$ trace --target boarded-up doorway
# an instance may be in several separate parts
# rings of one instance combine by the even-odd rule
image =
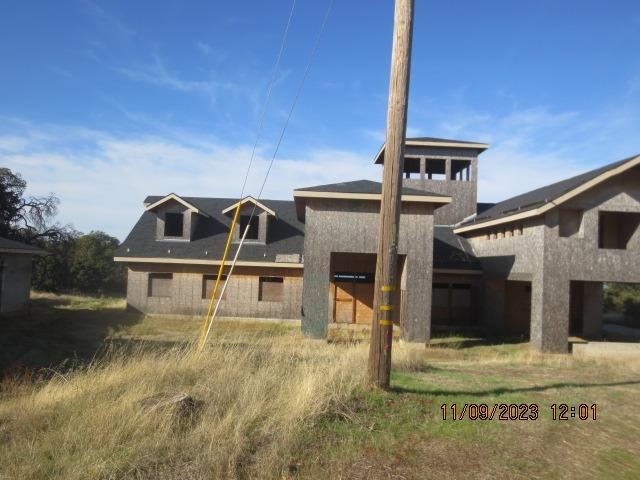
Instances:
[[[374,279],[373,274],[362,272],[336,272],[333,279],[334,289],[334,322],[339,323],[371,323],[373,314]]]
[[[331,279],[329,293],[330,321],[343,324],[371,324],[373,317],[374,287],[376,263],[376,254],[332,252],[331,257]],[[402,302],[401,279],[404,271],[405,257],[401,254],[398,259],[397,282],[395,295],[399,295],[398,301]],[[394,321],[401,321],[403,309],[402,304],[399,311],[395,316]]]

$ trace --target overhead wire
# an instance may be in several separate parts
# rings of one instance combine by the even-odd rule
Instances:
[[[264,189],[283,140],[290,121],[311,68],[312,63],[316,56],[319,48],[320,42],[326,28],[335,0],[329,0],[323,19],[312,49],[309,55],[304,72],[302,76],[295,94],[287,116],[276,145],[256,200],[259,201],[262,197]],[[221,292],[219,296],[202,342],[202,346],[206,342],[218,310],[225,291],[234,269],[241,250],[250,227],[251,220],[255,214],[258,205],[255,202],[232,262]]]
[[[242,200],[253,162],[258,144],[260,140],[264,125],[264,121],[268,107],[272,94],[273,87],[275,83],[281,60],[284,53],[289,30],[291,25],[297,0],[293,0],[279,50],[268,87],[265,101],[263,104],[259,122],[257,134],[253,145],[249,163],[242,186],[239,199]]]
[[[205,319],[201,328],[199,338],[199,345],[201,349],[205,341],[204,333],[209,330],[209,324],[213,318],[211,315],[213,304],[223,273],[232,238],[240,212],[242,201],[255,156],[256,150],[261,137],[264,126],[264,121],[272,95],[273,87],[276,81],[280,65],[285,49],[291,24],[293,18],[297,0],[292,0],[292,2],[287,21],[283,32],[279,50],[273,67],[271,77],[268,84],[267,93],[260,114],[258,126],[252,150],[245,174],[240,193],[237,207],[234,213],[223,255],[211,294],[211,299],[209,303]]]

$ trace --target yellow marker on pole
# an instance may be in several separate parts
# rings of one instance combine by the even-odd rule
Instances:
[[[241,207],[242,203],[243,202],[239,201],[236,209],[234,215],[225,248],[212,293],[206,316],[200,332],[199,341],[199,347],[201,350],[204,345],[205,333],[207,332],[209,325],[214,302],[226,260],[230,247],[233,235]]]

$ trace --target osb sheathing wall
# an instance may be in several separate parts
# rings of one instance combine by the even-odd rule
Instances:
[[[537,318],[532,312],[532,343],[541,351],[563,352],[567,350],[567,335],[569,323],[569,293],[571,280],[591,282],[621,282],[640,283],[640,230],[635,232],[626,250],[598,248],[598,234],[599,212],[640,212],[640,169],[636,168],[630,171],[612,178],[564,204],[562,208],[573,208],[583,211],[581,235],[565,238],[559,236],[559,209],[554,209],[545,214],[544,268],[534,279],[532,292],[534,296],[533,305],[538,304]],[[586,320],[593,322],[593,314],[587,310],[583,313]],[[534,330],[534,324],[541,327]],[[594,329],[592,322],[588,328]]]
[[[434,225],[453,225],[476,212],[477,197],[478,150],[406,146],[405,153],[406,157],[433,159],[445,160],[446,180],[434,180],[413,178],[409,179],[403,179],[403,185],[408,187],[451,196],[452,202],[435,210],[434,215]],[[471,162],[470,181],[450,180],[452,160],[466,160]]]
[[[202,298],[203,275],[217,274],[217,267],[209,266],[170,264],[139,264],[128,264],[128,285],[127,300],[128,306],[144,313],[202,315],[206,313],[209,300]],[[295,319],[301,318],[302,280],[302,269],[269,267],[236,267],[225,293],[225,298],[221,304],[219,314],[226,317],[253,318]],[[259,301],[259,276],[273,276],[284,277],[282,302],[269,302]],[[163,298],[148,297],[148,276],[150,272],[165,272],[173,274],[172,287],[172,296]]]
[[[305,217],[305,257],[303,303],[304,311],[302,326],[303,332],[314,338],[324,338],[331,320],[332,306],[329,292],[330,280],[330,261],[332,252],[349,253],[376,253],[379,224],[379,202],[320,199],[307,199]],[[406,255],[405,266],[407,290],[405,296],[403,334],[408,341],[423,342],[430,338],[433,250],[433,206],[429,204],[419,204],[403,203],[400,225],[398,254]]]
[[[24,254],[1,254],[0,261],[3,263],[0,281],[2,285],[0,303],[0,312],[5,313],[17,311],[25,307],[29,300],[30,294],[32,266],[32,255]]]
[[[640,282],[640,231],[636,231],[626,250],[598,249],[598,232],[599,212],[607,211],[640,212],[640,172],[637,168],[612,178],[563,204],[561,208],[576,209],[583,212],[580,234],[567,238],[560,236],[559,208],[555,208],[541,216],[524,222],[523,235],[489,240],[481,238],[482,231],[471,233],[470,244],[481,262],[485,273],[484,302],[483,314],[485,323],[499,328],[504,318],[505,280],[523,280],[532,282],[532,299],[530,336],[532,344],[538,351],[564,353],[568,347],[570,281],[586,281],[591,301],[585,302],[584,327],[587,334],[592,334],[599,329],[598,314],[600,307],[602,282]]]

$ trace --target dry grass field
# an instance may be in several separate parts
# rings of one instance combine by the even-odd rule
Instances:
[[[392,392],[369,392],[364,386],[366,344],[334,344],[305,340],[294,326],[225,320],[216,325],[212,340],[203,353],[195,355],[192,346],[200,320],[186,317],[146,317],[125,311],[122,300],[63,296],[35,295],[34,307],[27,316],[0,318],[0,367],[4,375],[0,387],[0,479],[94,479],[325,478],[398,479],[421,478],[571,478],[640,479],[640,362],[586,361],[564,356],[544,356],[531,353],[526,344],[492,344],[480,339],[438,338],[427,348],[399,343],[394,346]],[[537,404],[539,413],[537,420],[442,420],[441,404]],[[195,398],[195,407],[185,414],[170,408],[142,409],[140,401],[155,394],[184,392]],[[552,420],[550,406],[555,403],[597,405],[597,420]]]

